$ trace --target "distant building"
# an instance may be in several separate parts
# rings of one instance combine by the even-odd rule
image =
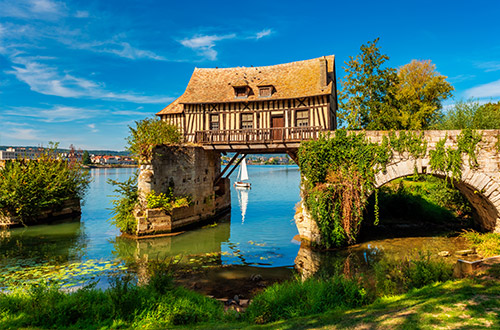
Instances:
[[[10,147],[5,150],[0,150],[0,160],[14,160],[23,158],[32,160],[38,158],[43,154],[44,150],[43,148],[27,148],[23,147],[17,148]]]

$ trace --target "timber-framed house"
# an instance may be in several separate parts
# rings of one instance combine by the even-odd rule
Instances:
[[[299,143],[303,140],[317,137],[318,132],[336,129],[336,119],[337,103],[335,69],[335,59],[333,55],[308,60],[263,67],[250,67],[195,69],[184,93],[157,114],[162,119],[178,126],[181,130],[186,141],[202,144],[206,148],[224,150],[248,149],[263,152],[275,152]]]

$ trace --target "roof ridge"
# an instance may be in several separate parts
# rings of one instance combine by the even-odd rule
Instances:
[[[271,65],[259,66],[249,66],[251,67],[243,66],[232,67],[220,68],[219,67],[213,68],[201,68],[195,67],[194,71],[198,70],[202,70],[204,71],[215,70],[213,71],[219,70],[240,69],[249,69],[256,68],[254,69],[264,68],[294,65],[300,63],[308,62],[325,58],[331,57],[335,57],[334,53],[331,55],[327,55],[315,58],[305,60],[301,60],[292,62],[283,63]]]

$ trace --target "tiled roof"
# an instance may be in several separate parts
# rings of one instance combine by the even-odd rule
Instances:
[[[333,85],[332,81],[334,68],[334,55],[314,59],[262,67],[252,67],[220,68],[211,69],[195,68],[184,94],[158,113],[157,115],[183,113],[183,104],[192,103],[246,102],[260,99],[258,86],[269,85],[274,85],[274,91],[272,96],[264,98],[267,100],[297,98],[308,96],[331,94]],[[248,97],[242,98],[235,98],[234,86],[240,85],[241,81],[246,81],[251,91]],[[328,82],[325,86],[321,81],[326,76],[321,71],[325,59],[328,75]]]

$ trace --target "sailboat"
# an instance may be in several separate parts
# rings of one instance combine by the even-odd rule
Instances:
[[[244,181],[249,179],[248,174],[245,157],[242,161],[243,162],[241,162],[238,174],[238,180],[234,185],[235,187],[246,188],[250,188],[251,186],[252,185],[248,182],[244,182]]]

